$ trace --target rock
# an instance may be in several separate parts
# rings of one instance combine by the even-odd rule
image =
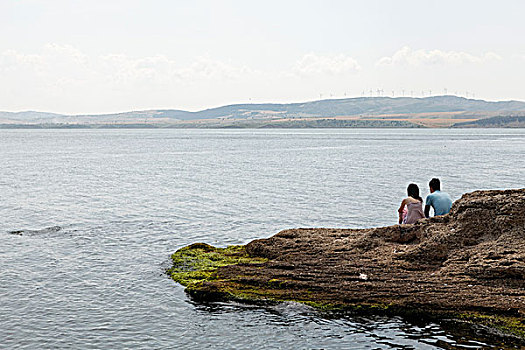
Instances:
[[[413,225],[399,225],[369,229],[353,229],[305,228],[286,230],[266,239],[255,240],[236,250],[246,259],[241,263],[223,266],[210,270],[206,278],[187,281],[187,292],[196,299],[230,299],[256,301],[297,301],[320,307],[351,309],[377,313],[403,314],[416,313],[445,318],[451,317],[494,327],[525,340],[525,189],[500,191],[477,191],[463,195],[454,205],[448,215],[423,220]],[[180,271],[176,265],[169,271],[175,278]]]
[[[51,226],[53,227],[48,227],[43,229],[37,230],[15,230],[7,232],[10,234],[17,235],[23,236],[21,235],[36,235],[52,233],[58,232],[62,230],[62,227],[58,226]]]

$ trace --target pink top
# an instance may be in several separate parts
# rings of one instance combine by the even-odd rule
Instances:
[[[425,218],[422,206],[422,202],[417,201],[419,202],[411,203],[410,203],[406,205],[407,210],[407,214],[404,223],[408,224],[412,224],[416,222],[420,219]]]

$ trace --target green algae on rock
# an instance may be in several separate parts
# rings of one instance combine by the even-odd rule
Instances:
[[[205,281],[214,279],[217,280],[215,272],[220,267],[237,264],[254,264],[266,262],[268,260],[264,258],[253,258],[248,256],[244,246],[229,246],[225,248],[217,248],[207,244],[201,243],[196,243],[178,250],[171,256],[173,266],[166,271],[173,280],[190,289],[196,284],[201,284]]]
[[[472,324],[481,325],[497,330],[503,334],[512,335],[521,339],[525,339],[525,323],[523,317],[499,315],[489,315],[476,312],[471,312],[469,313],[457,314],[453,316],[458,320],[464,321]]]
[[[172,256],[174,265],[169,272],[174,280],[186,286],[187,293],[196,300],[241,300],[253,302],[268,301],[295,301],[326,310],[350,310],[358,313],[427,316],[434,319],[452,319],[462,322],[485,326],[525,341],[525,189],[498,191],[478,191],[466,194],[454,204],[450,214],[423,220],[413,225],[401,225],[359,230],[322,228],[285,230],[269,238],[252,241],[245,246],[215,248],[201,243],[183,248]]]

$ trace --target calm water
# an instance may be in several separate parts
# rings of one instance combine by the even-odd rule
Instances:
[[[0,130],[0,348],[171,348],[202,349],[293,348],[430,349],[456,347],[474,348],[495,345],[488,341],[454,335],[435,323],[410,323],[399,318],[369,317],[321,314],[302,305],[288,304],[265,308],[233,304],[195,305],[181,288],[163,274],[171,252],[198,240],[220,246],[246,243],[255,238],[268,237],[287,227],[365,227],[395,224],[398,205],[409,182],[417,182],[426,196],[428,179],[437,176],[454,199],[471,190],[524,187],[525,167],[519,163],[525,153],[525,130],[358,130]],[[21,236],[7,233],[16,230],[25,230]]]

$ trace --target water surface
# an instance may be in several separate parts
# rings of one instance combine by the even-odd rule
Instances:
[[[257,238],[268,237],[283,229],[298,227],[338,227],[359,228],[395,224],[398,206],[408,183],[417,182],[426,196],[428,180],[436,176],[442,178],[443,188],[455,199],[474,189],[522,188],[525,170],[519,161],[525,153],[525,130],[435,130],[337,129],[331,130],[0,130],[0,348],[216,348],[280,348],[435,349],[455,347],[473,348],[497,346],[496,342],[469,335],[453,334],[440,325],[393,318],[322,314],[303,306],[291,303],[265,308],[226,303],[207,305],[193,303],[176,284],[163,274],[171,253],[183,246],[200,241],[220,246],[246,243]],[[20,236],[9,231],[22,231]]]

